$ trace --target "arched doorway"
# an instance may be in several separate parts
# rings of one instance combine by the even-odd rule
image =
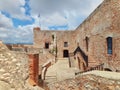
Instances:
[[[69,51],[67,50],[63,50],[63,57],[65,58],[69,57]]]

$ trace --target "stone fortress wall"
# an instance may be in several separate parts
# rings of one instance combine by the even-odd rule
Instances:
[[[45,48],[45,43],[49,43],[50,46],[57,47],[57,57],[59,58],[63,58],[64,56],[64,50],[68,50],[68,53],[73,53],[76,49],[79,46],[82,51],[88,58],[88,66],[90,67],[101,63],[105,63],[104,67],[107,68],[111,69],[113,71],[119,70],[120,69],[119,65],[120,61],[120,26],[120,20],[119,22],[120,16],[120,11],[119,13],[120,7],[120,0],[104,0],[104,2],[99,6],[96,9],[83,23],[76,28],[76,30],[64,31],[58,31],[44,30],[40,30],[40,28],[34,28],[34,46],[38,48]],[[112,38],[112,54],[108,54],[107,38],[109,37]],[[52,35],[55,35],[56,39],[55,43],[54,44],[54,40],[52,40]],[[64,45],[66,41],[68,43],[68,47],[65,47]],[[50,50],[51,48],[47,49]]]
[[[35,58],[39,59],[39,75],[44,74],[45,70],[42,74],[43,69],[44,69],[48,68],[51,63],[48,63],[54,61],[59,58],[66,58],[70,59],[71,66],[75,66],[72,63],[76,63],[75,67],[79,68],[81,70],[86,70],[86,68],[92,67],[96,65],[99,65],[104,63],[104,69],[119,72],[120,70],[120,65],[119,67],[120,61],[120,20],[119,22],[120,16],[120,0],[104,0],[104,1],[83,23],[76,28],[76,30],[64,31],[58,31],[40,30],[40,28],[34,28],[34,45],[26,46],[25,45],[21,46],[12,46],[12,47],[8,45],[9,49],[17,50],[24,53],[19,54],[21,53],[18,52],[10,51],[2,44],[0,44],[0,57],[1,67],[0,72],[1,76],[0,81],[1,86],[3,84],[7,86],[8,87],[1,87],[7,90],[9,89],[7,88],[16,89],[33,90],[26,82],[29,76],[29,59],[31,59],[32,58],[28,58],[27,54],[32,53],[34,56],[34,52],[35,53],[39,54],[39,58],[37,57],[33,58],[32,60],[36,59]],[[30,70],[34,72],[33,68]],[[108,43],[112,43],[109,46]],[[20,83],[17,86],[16,83]],[[108,39],[112,41],[107,41]],[[79,50],[79,53],[75,53],[78,52]]]

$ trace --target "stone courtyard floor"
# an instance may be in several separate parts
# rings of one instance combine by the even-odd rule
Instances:
[[[46,73],[45,80],[45,82],[50,83],[52,83],[65,80],[65,79],[74,78],[75,76],[75,72],[78,72],[79,70],[75,68],[70,68],[69,65],[68,59],[61,59],[59,60],[53,65],[49,67]]]
[[[52,83],[62,81],[66,79],[75,78],[75,72],[79,72],[80,71],[76,68],[70,68],[69,65],[68,59],[61,59],[56,62],[56,63],[49,67],[46,73],[45,80],[46,83]],[[102,76],[100,77],[115,79],[120,80],[120,73],[114,72],[99,71],[92,71],[90,72],[85,73],[82,75],[88,74],[92,74],[98,76]]]

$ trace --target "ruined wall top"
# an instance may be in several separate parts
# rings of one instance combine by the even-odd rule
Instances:
[[[40,31],[41,30],[40,27],[34,27],[33,31],[34,30]]]

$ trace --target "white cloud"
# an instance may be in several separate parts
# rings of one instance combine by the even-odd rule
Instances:
[[[18,0],[19,2],[22,6],[25,5],[25,0]]]
[[[64,17],[58,13],[55,13],[49,16],[45,16],[40,18],[41,24],[47,25],[50,26],[54,25],[57,26],[55,25],[61,26],[66,24],[67,22],[68,21],[64,18],[66,17]]]
[[[31,42],[32,42],[33,38],[33,32],[32,34],[33,26],[34,25],[20,26],[17,28],[16,29],[13,25],[13,23],[11,19],[12,18],[9,18],[4,15],[0,12],[0,19],[1,17],[0,24],[0,40],[4,40],[2,41],[9,43],[20,42],[18,43],[22,42],[20,43],[24,42],[28,42],[26,43]]]
[[[3,33],[0,33],[0,37],[3,38],[7,37],[7,34]]]
[[[29,19],[30,19],[28,15],[27,17],[25,14],[25,8],[23,7],[25,4],[25,0],[1,0],[0,3],[0,39],[4,41],[5,42],[9,42],[7,43],[12,42],[12,43],[15,42],[32,42],[32,29],[30,29],[30,27],[32,28],[32,26],[26,26],[19,28],[15,28],[14,26],[11,18],[15,18],[24,20]],[[10,14],[10,17],[9,18],[2,13],[1,13],[2,11],[6,12]],[[30,37],[31,35],[31,39]]]
[[[16,36],[16,40],[19,40],[19,42],[24,42],[28,43],[29,42],[33,42],[33,25],[28,25],[26,26],[22,26],[24,27],[19,26],[18,29],[17,35]]]
[[[26,16],[25,13],[26,12],[24,7],[20,7],[25,5],[25,0],[1,0],[0,3],[0,11],[4,11],[8,12],[11,16],[12,17],[10,18],[7,17],[1,13],[0,14],[0,19],[1,17],[0,24],[0,39],[6,40],[4,41],[7,42],[32,42],[33,38],[33,33],[32,31],[34,26],[39,26],[39,23],[41,23],[41,28],[47,30],[48,30],[50,26],[61,26],[68,25],[68,29],[75,29],[82,21],[83,20],[99,5],[103,0],[56,0],[30,0],[31,14],[31,16],[35,19],[35,23],[31,25],[21,26],[20,26],[17,28],[14,27],[11,18],[17,18],[20,19],[24,20],[25,19],[30,19],[30,16]],[[39,18],[38,19],[38,15],[40,12],[41,17]],[[64,28],[58,27],[58,29],[62,29]]]
[[[49,14],[49,15],[56,12],[63,13],[64,10],[69,11],[67,12],[71,11],[75,11],[78,15],[79,13],[84,14],[84,12],[86,12],[92,10],[96,8],[96,6],[97,6],[104,0],[56,0],[58,1],[54,0],[30,0],[30,4],[32,11],[31,9],[32,13],[33,14],[37,14],[42,13],[40,14],[45,15]]]
[[[11,19],[7,17],[0,12],[0,28],[12,28],[13,27],[13,23]]]
[[[16,31],[16,28],[10,29],[4,28],[0,28],[0,40],[3,40],[4,42],[11,43],[29,43],[33,42],[33,25],[29,25],[25,26],[22,26],[24,27],[19,26]]]
[[[67,24],[69,25],[69,29],[75,29],[81,22],[81,20],[85,19],[99,4],[104,0],[57,0],[59,1],[53,0],[30,0],[31,12],[34,18],[35,14],[37,16],[40,12],[41,16],[41,22],[44,27],[49,27],[50,25],[55,26],[53,25],[58,25],[58,26],[60,25]],[[38,19],[37,17],[36,19]],[[68,18],[65,18],[66,17]],[[84,18],[81,18],[82,17]]]
[[[25,0],[0,0],[0,11],[4,11],[10,14],[12,18],[17,18],[22,20],[26,19],[30,19],[30,17],[25,15],[25,8],[22,7],[25,5]]]

